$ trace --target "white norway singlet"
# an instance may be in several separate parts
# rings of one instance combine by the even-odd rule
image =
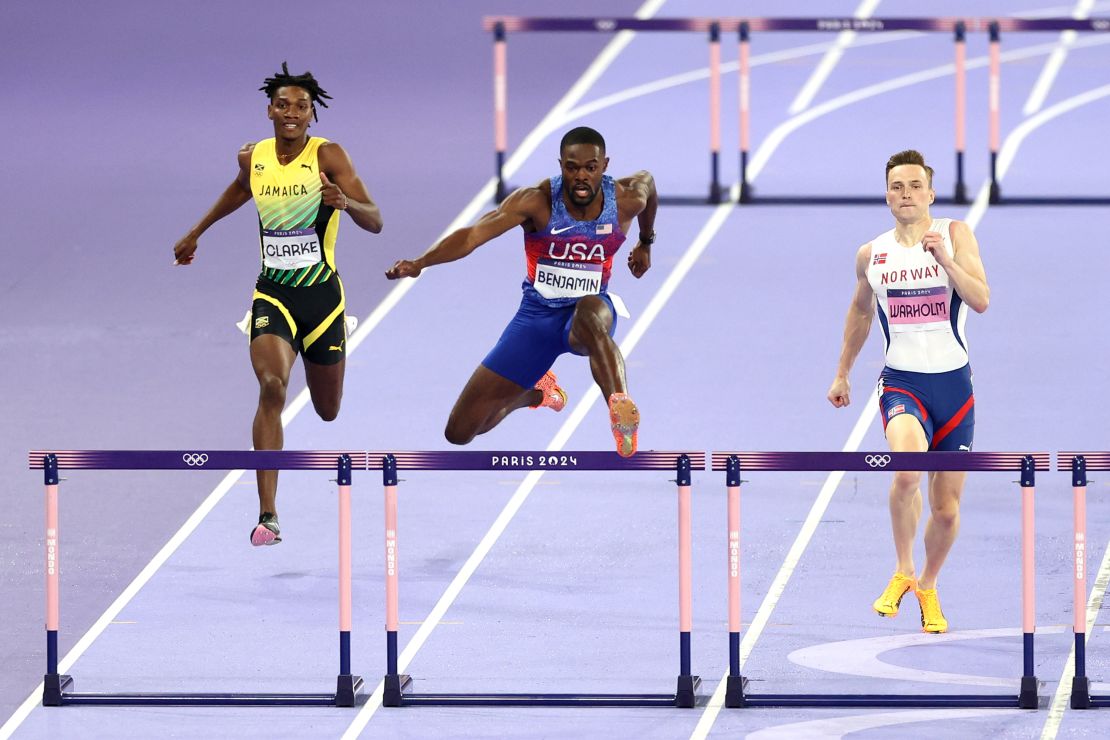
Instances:
[[[877,299],[877,312],[885,337],[886,365],[892,369],[926,373],[940,373],[958,369],[968,363],[967,343],[964,333],[967,307],[950,282],[947,274],[919,242],[909,247],[898,244],[893,229],[873,239],[867,277]],[[954,253],[950,231],[951,219],[934,219],[929,230],[942,234],[944,247],[950,256]]]

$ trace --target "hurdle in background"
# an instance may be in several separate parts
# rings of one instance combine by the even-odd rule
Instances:
[[[720,202],[724,191],[720,182],[720,85],[721,81],[720,38],[723,22],[707,18],[575,18],[491,16],[483,18],[483,30],[493,33],[494,49],[494,131],[496,162],[496,201],[501,202],[511,189],[504,181],[503,168],[507,146],[507,83],[506,34],[510,32],[591,32],[614,33],[622,31],[659,32],[686,32],[695,31],[708,34],[710,82],[709,89],[709,116],[710,182],[708,196],[679,196],[660,194],[660,202],[664,204],[699,204]]]
[[[507,140],[507,89],[506,36],[507,32],[547,32],[696,31],[709,33],[710,188],[708,198],[661,195],[660,202],[667,204],[721,203],[725,190],[719,181],[721,68],[719,42],[721,32],[738,33],[739,121],[739,202],[773,204],[869,204],[883,201],[873,196],[783,195],[757,197],[749,183],[747,173],[750,144],[750,42],[752,32],[889,32],[893,31],[952,32],[954,44],[956,178],[953,198],[937,196],[936,204],[968,204],[964,170],[966,143],[966,33],[983,32],[989,35],[989,91],[990,203],[995,204],[1036,205],[1108,205],[1110,197],[1057,195],[1002,198],[997,177],[997,162],[1001,141],[1000,105],[1001,85],[1001,32],[1110,32],[1110,18],[1075,19],[1071,18],[940,18],[920,17],[884,18],[819,17],[745,18],[665,18],[649,19],[600,17],[562,18],[496,16],[483,18],[483,28],[494,33],[494,117],[497,185],[496,198],[499,203],[508,192],[502,176]]]
[[[30,451],[29,468],[44,470],[46,522],[45,542],[46,584],[47,669],[44,679],[43,705],[48,706],[78,704],[111,705],[318,705],[353,707],[363,685],[362,677],[352,675],[350,663],[351,598],[351,520],[350,491],[353,467],[366,470],[367,453],[350,451]],[[340,667],[335,693],[80,693],[73,691],[73,677],[58,673],[60,535],[58,509],[59,469],[108,470],[331,470],[337,471],[339,522],[339,607]]]
[[[1058,457],[1058,471],[1071,470],[1073,478],[1074,531],[1073,547],[1074,559],[1074,591],[1073,604],[1075,661],[1070,706],[1075,709],[1086,709],[1094,707],[1110,707],[1110,696],[1091,696],[1090,691],[1090,681],[1086,674],[1086,663],[1085,659],[1087,600],[1086,578],[1089,560],[1088,541],[1086,537],[1086,504],[1087,470],[1105,471],[1110,470],[1110,452],[1059,452]]]
[[[1050,453],[978,452],[713,452],[712,470],[725,471],[728,497],[729,587],[729,674],[727,679],[725,705],[731,707],[1012,707],[1036,709],[1038,704],[1037,681],[1034,671],[1035,600],[1034,537],[1034,492],[1035,470],[1050,471]],[[747,680],[740,672],[740,640],[741,620],[740,597],[740,488],[742,471],[759,471],[977,471],[1020,472],[1022,499],[1022,584],[1023,672],[1019,695],[964,694],[944,695],[910,694],[747,694]]]
[[[739,165],[740,203],[789,204],[802,202],[813,205],[870,204],[884,201],[880,196],[853,196],[805,195],[757,197],[748,181],[747,166],[750,144],[749,120],[750,116],[750,38],[752,32],[790,31],[795,32],[893,32],[897,31],[948,32],[953,34],[955,46],[955,135],[956,179],[953,198],[938,196],[934,202],[942,204],[964,204],[968,203],[964,172],[964,160],[966,133],[966,33],[969,27],[978,28],[979,21],[954,18],[751,18],[740,20],[737,25],[739,44]]]
[[[387,668],[384,680],[383,705],[391,707],[420,705],[457,706],[660,706],[694,707],[700,678],[691,673],[690,636],[692,624],[691,501],[691,470],[705,470],[705,452],[642,451],[630,458],[623,458],[611,452],[495,452],[420,452],[371,452],[367,453],[369,468],[382,470],[385,501],[385,555]],[[679,627],[680,670],[675,694],[415,693],[410,691],[412,677],[399,673],[397,640],[399,574],[397,496],[398,470],[483,471],[675,471],[678,496]]]
[[[990,40],[990,100],[989,104],[990,126],[990,200],[991,204],[1034,205],[1110,205],[1110,197],[1061,195],[1051,196],[1027,196],[1002,198],[996,168],[1000,142],[1001,38],[1001,32],[1110,32],[1110,18],[1089,18],[1085,19],[1057,18],[1025,19],[1021,18],[1005,18],[994,20],[982,20],[979,27],[988,31]]]

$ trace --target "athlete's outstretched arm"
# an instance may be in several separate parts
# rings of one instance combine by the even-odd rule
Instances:
[[[966,304],[979,313],[983,313],[989,305],[990,293],[977,241],[971,229],[966,223],[959,221],[952,221],[950,225],[950,234],[954,257],[949,257],[947,251],[943,249],[940,235],[930,231],[923,239],[923,248],[932,253],[937,262],[946,272],[955,290]]]
[[[836,375],[827,396],[829,401],[838,408],[850,405],[850,384],[848,378],[855,361],[869,334],[874,314],[875,295],[867,279],[867,270],[871,254],[870,242],[859,249],[856,259],[857,284],[846,316],[842,349]]]
[[[375,233],[380,233],[383,226],[381,212],[358,175],[348,154],[340,145],[334,142],[328,142],[320,147],[318,155],[320,171],[322,203],[337,209],[346,211],[360,228]]]
[[[186,265],[193,263],[199,237],[214,223],[238,209],[251,198],[248,169],[254,144],[249,142],[241,148],[237,156],[239,167],[239,172],[234,180],[220,196],[216,202],[195,226],[174,245],[175,264]]]
[[[619,181],[627,193],[632,194],[631,203],[638,221],[639,237],[637,245],[629,253],[628,266],[634,277],[639,278],[651,267],[651,248],[655,238],[654,225],[658,203],[658,199],[655,182],[651,172],[642,170]]]
[[[416,277],[427,267],[454,261],[467,256],[480,246],[515,227],[533,219],[533,215],[540,212],[548,197],[539,188],[528,187],[518,189],[508,196],[495,211],[488,212],[477,220],[474,225],[458,229],[435,244],[421,256],[413,260],[399,260],[385,274],[389,280],[405,277]]]

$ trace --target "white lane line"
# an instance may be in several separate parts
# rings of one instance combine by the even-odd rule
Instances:
[[[398,670],[403,673],[456,599],[543,476],[543,471],[530,471],[493,523],[398,657]],[[506,164],[506,171],[515,172],[549,134],[555,131],[563,119],[563,111],[573,106],[599,78],[634,37],[633,32],[621,32],[605,47],[579,80],[527,137]],[[385,683],[380,681],[367,701],[342,735],[344,740],[357,738],[382,704]],[[589,393],[581,399],[547,449],[552,451],[561,449],[586,414],[583,408],[593,404]],[[656,13],[666,0],[649,0],[634,14],[639,18],[648,18]],[[649,323],[655,317],[646,310],[636,324]],[[635,332],[635,325],[621,347],[626,357],[631,348],[624,349]],[[724,204],[717,210],[727,210],[731,204]],[[672,282],[673,274],[664,283]]]
[[[1026,137],[1042,125],[1057,117],[1110,95],[1110,83],[1067,99],[1041,111],[1018,125],[1007,139],[999,153],[998,162],[998,167],[1000,171],[1004,168],[1008,168]]]
[[[66,655],[59,663],[59,672],[65,672],[73,665],[119,613],[165,563],[234,485],[245,471],[230,472]],[[507,179],[517,172],[548,134],[559,126],[565,117],[564,111],[575,105],[632,39],[634,34],[622,31],[615,36],[578,80],[527,136],[505,164],[504,175]],[[348,355],[352,354],[420,279],[400,281],[360,325],[348,342]],[[473,221],[490,202],[495,192],[496,180],[491,178],[443,232],[439,238]],[[14,732],[41,701],[43,686],[41,682],[0,728],[0,740],[5,740]],[[309,402],[310,395],[306,387],[288,405],[281,415],[282,424],[285,428]],[[636,17],[647,18],[655,14],[666,0],[647,0],[636,13]]]
[[[788,109],[788,114],[795,115],[808,108],[824,83],[828,78],[848,47],[852,44],[858,34],[854,31],[846,30],[839,33],[832,47],[826,53],[795,98]],[[869,18],[873,13],[881,0],[863,0],[852,16],[858,19]]]
[[[581,105],[567,112],[564,123],[625,102],[683,85],[709,79],[709,67],[701,67],[690,71],[672,75],[618,91]],[[835,42],[822,42],[803,46],[787,48],[751,56],[749,63],[752,68],[773,64],[793,61],[828,51]],[[857,48],[867,45],[892,43],[923,35],[918,32],[907,31],[871,35],[861,38],[854,44]],[[737,73],[739,65],[735,60],[721,65],[722,74]]]
[[[753,157],[748,169],[757,171],[765,165],[765,160],[783,140],[797,129],[819,117],[860,101],[912,85],[951,75],[955,70],[954,64],[946,64],[878,83],[846,93],[807,110],[774,129],[768,137],[768,141],[774,144],[774,148],[757,150]],[[1006,52],[1001,55],[1004,62],[1011,62],[1048,54],[1056,47],[1054,42]],[[1076,46],[1092,46],[1110,43],[1110,38],[1100,37],[1077,42]],[[977,57],[967,61],[966,68],[971,69],[987,66],[988,57]]]
[[[673,88],[707,79],[710,73],[707,66],[621,90],[586,103],[567,111],[560,125],[625,102]],[[826,51],[831,47],[832,43],[820,43],[757,55],[751,58],[750,65],[754,67],[795,60]],[[1001,56],[1002,63],[1022,61],[1029,58],[1053,53],[1057,48],[1056,41],[1018,49],[1004,51]],[[905,31],[865,36],[855,41],[855,47],[895,42],[925,35],[919,32]],[[922,82],[953,74],[955,65],[947,64],[919,74],[924,76],[909,82]],[[1093,35],[1077,40],[1071,48],[1082,48],[1110,43],[1110,39],[1100,35]],[[1039,10],[1020,14],[1016,17],[1030,18],[1052,17],[1064,8],[1052,12]],[[965,64],[968,69],[984,68],[990,62],[985,56],[971,59]],[[735,73],[739,67],[736,61],[721,65],[722,73]],[[868,94],[881,94],[889,90],[878,87]],[[1095,6],[1096,10],[1103,5],[1110,10],[1110,1]],[[906,78],[898,78],[882,85],[905,81]]]
[[[457,598],[463,588],[503,533],[542,477],[543,471],[531,471],[520,485],[410,641],[405,647],[398,659],[398,669],[402,674]],[[712,215],[653,297],[620,345],[621,353],[628,358],[678,286],[720,229],[733,207],[733,203],[725,203],[716,207]],[[548,446],[547,451],[557,451],[562,449],[600,397],[600,392],[596,385],[591,386],[575,406]],[[380,707],[384,685],[380,683],[343,736],[345,740],[357,737]]]
[[[911,723],[924,722],[933,723],[951,719],[962,719],[976,717],[994,717],[1020,714],[1026,710],[1016,709],[962,709],[924,709],[874,713],[790,723],[772,727],[750,733],[745,736],[745,740],[831,740],[856,732]],[[937,735],[935,730],[924,735]]]
[[[1049,708],[1048,716],[1042,731],[1041,740],[1054,740],[1058,733],[1065,712],[1070,703],[1070,695],[1074,676],[1075,660],[1074,639],[1054,696]],[[1087,605],[1084,643],[1088,643],[1096,619],[1101,609],[1107,589],[1110,584],[1110,545],[1108,545],[1097,573]],[[1092,693],[1102,689],[1103,685],[1091,685]]]
[[[1023,108],[1023,114],[1028,117],[1040,110],[1056,77],[1066,58],[1069,50],[1077,38],[1077,32],[1069,30],[1061,32],[1057,48],[1053,50],[1046,64],[1043,68]],[[1080,0],[1070,14],[1076,19],[1089,19],[1094,0]]]
[[[77,642],[58,664],[59,673],[66,674],[75,662],[116,618],[122,610],[197,527],[214,507],[232,487],[244,471],[230,471],[180,528]],[[41,702],[44,685],[41,681],[30,695],[16,710],[0,729],[0,740],[10,737],[36,706]]]
[[[832,496],[843,477],[843,472],[832,472],[829,476],[795,540],[748,630],[742,639],[740,660],[742,667],[767,622],[813,533],[822,518]],[[1002,180],[1013,162],[1020,141],[1039,126],[1043,125],[1057,116],[1079,106],[1071,99],[1040,113],[1037,121],[1024,128],[1020,127],[1007,136],[1003,144],[1003,151],[1009,150],[1011,154],[1003,161],[1001,155],[997,167],[998,180]],[[712,728],[723,705],[727,678],[727,672],[719,682],[691,736],[691,740],[704,740]],[[857,450],[863,435],[877,417],[878,405],[875,394],[870,394],[870,398],[843,449],[848,452]],[[777,133],[790,126],[790,131],[800,127],[794,123],[799,118],[810,120],[836,108],[850,103],[844,102],[833,107],[831,100],[782,124],[770,134],[764,144],[776,147],[786,137]],[[964,219],[974,231],[989,207],[990,183],[984,182]],[[837,99],[854,102],[872,95],[859,96],[855,93],[849,93]],[[1090,103],[1103,96],[1086,93],[1076,97]],[[761,167],[769,158],[769,154],[763,156],[762,145],[752,161],[760,160]],[[921,75],[911,74],[898,79],[906,80],[906,84],[914,84]],[[863,90],[892,89],[887,82]]]

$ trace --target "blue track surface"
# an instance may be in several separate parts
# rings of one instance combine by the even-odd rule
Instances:
[[[424,30],[426,7],[319,5],[322,19],[336,13],[327,43],[299,53],[273,48],[291,32],[293,4],[174,17],[131,2],[93,13],[53,2],[0,10],[0,22],[25,29],[13,49],[39,76],[8,82],[28,111],[18,122],[14,173],[0,188],[18,208],[16,262],[0,292],[9,354],[0,376],[8,391],[0,457],[9,471],[3,491],[0,720],[16,713],[43,673],[40,474],[24,470],[27,448],[247,448],[256,386],[237,330],[256,268],[249,207],[208,232],[195,267],[171,270],[170,247],[234,175],[232,155],[242,141],[269,135],[257,86],[288,55],[291,68],[310,67],[336,97],[317,129],[347,147],[386,217],[381,237],[344,225],[338,255],[352,313],[367,318],[396,287],[379,276],[396,258],[420,253],[468,205],[492,171],[487,13],[548,14],[542,3],[445,3],[435,29]],[[401,651],[418,691],[672,692],[678,667],[675,492],[665,473],[411,473],[400,484]],[[331,691],[337,671],[335,493],[326,473],[282,473],[279,494],[284,544],[256,551],[246,541],[255,508],[253,477],[212,474],[71,472],[62,486],[62,656],[68,652],[214,489],[228,492],[69,668],[80,691]],[[839,450],[848,443],[881,367],[881,342],[874,335],[855,364],[852,406],[836,411],[824,399],[839,351],[856,247],[890,226],[884,206],[789,206],[661,208],[652,270],[640,281],[615,271],[612,285],[634,314],[617,329],[642,417],[641,449]],[[743,490],[744,671],[756,692],[1014,693],[1020,670],[1020,498],[1012,475],[971,474],[963,499],[962,531],[940,581],[950,635],[920,635],[912,598],[896,620],[878,620],[869,607],[892,568],[885,474],[848,474],[834,487],[823,473],[750,473]],[[827,737],[1032,737],[1057,726],[1059,738],[1105,735],[1106,712],[988,710],[706,709],[727,664],[725,475],[694,474],[694,671],[705,680],[697,709],[378,709],[348,709],[34,708],[14,737],[284,736],[361,737]],[[1110,449],[1103,410],[1105,209],[980,205],[933,209],[974,224],[993,292],[990,311],[968,318],[980,450]],[[885,44],[857,35],[807,108],[820,112],[779,138],[797,96],[836,36],[798,33],[753,36],[753,153],[758,194],[881,194],[881,168],[891,151],[918,147],[935,165],[940,196],[953,182],[951,72],[908,77],[952,62],[946,34],[909,36]],[[459,263],[428,271],[351,353],[341,418],[329,425],[303,411],[286,428],[287,449],[448,449],[441,431],[458,392],[516,308],[522,263],[520,234],[511,232]],[[575,105],[595,109],[562,119],[509,178],[527,184],[554,173],[558,135],[581,122],[607,135],[613,175],[650,168],[664,194],[702,194],[709,187],[705,79],[664,86],[610,106],[611,96],[706,66],[705,41],[696,35],[637,35]],[[1095,133],[1110,111],[1110,92],[1030,130],[1001,180],[1004,194],[1107,195],[1107,153]],[[1040,473],[1037,491],[1037,674],[1050,703],[1071,648],[1071,481],[1066,473]],[[509,38],[511,153],[596,57],[609,37],[549,34]],[[385,668],[381,474],[355,473],[353,666],[374,690]],[[586,363],[568,355],[554,367],[571,400],[562,416],[521,410],[472,446],[476,449],[608,449],[613,442]],[[1006,35],[1001,128],[1010,143],[1058,34]],[[1080,36],[1045,96],[1044,111],[1110,84],[1110,34]],[[987,174],[985,38],[969,37],[968,185],[975,197]],[[1108,484],[1092,474],[1088,519],[1091,582],[1110,539]],[[1072,12],[1068,4],[940,1],[927,7],[934,16]],[[1110,694],[1110,642],[1104,608],[1086,654],[1096,693]],[[723,180],[735,181],[735,73],[724,75]],[[669,0],[659,16],[735,15],[734,3]],[[811,2],[747,2],[746,15],[812,15]],[[781,571],[808,517],[818,521],[791,571]],[[879,2],[874,16],[915,15],[925,9],[909,2]],[[452,600],[430,632],[418,630],[447,592]],[[874,419],[857,448],[886,447]],[[575,0],[559,7],[567,16],[600,12]],[[605,13],[631,15],[635,2],[608,2]],[[849,16],[856,7],[840,1],[826,12]]]

